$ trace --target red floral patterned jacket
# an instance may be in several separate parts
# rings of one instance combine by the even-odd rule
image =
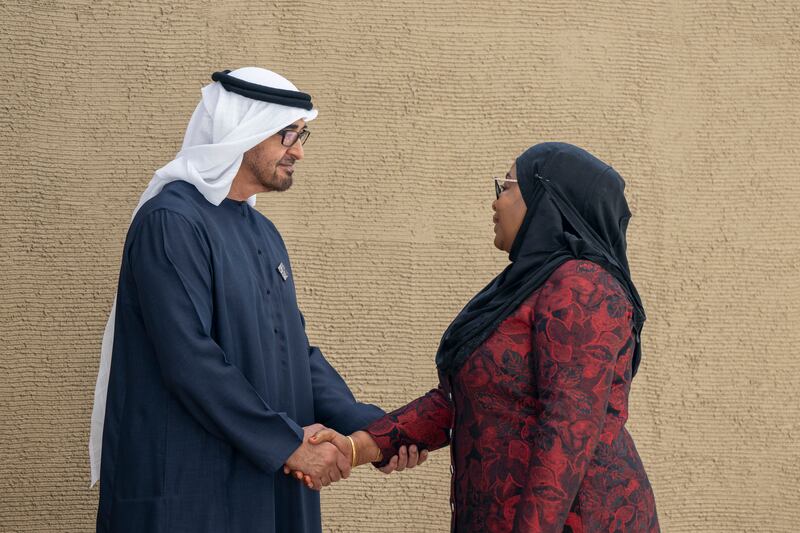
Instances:
[[[440,386],[367,427],[387,459],[402,445],[416,444],[420,449],[434,450],[450,444],[452,459],[451,507],[453,532],[659,532],[653,492],[632,439],[624,425],[627,419],[633,349],[632,308],[620,284],[601,266],[586,260],[570,260],[560,266],[470,357],[454,377],[440,375]]]

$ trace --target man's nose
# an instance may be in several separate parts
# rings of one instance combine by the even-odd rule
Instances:
[[[302,143],[299,140],[294,144],[287,150],[287,154],[291,155],[295,160],[299,160],[303,159],[304,155],[304,151]]]

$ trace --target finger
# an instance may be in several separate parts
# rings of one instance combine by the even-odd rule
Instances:
[[[397,456],[393,456],[391,460],[384,466],[380,468],[378,469],[385,474],[390,474],[395,470],[397,463]]]
[[[406,468],[408,460],[408,454],[406,446],[401,446],[399,450],[398,455],[399,459],[398,460],[397,471],[402,471]]]
[[[311,425],[303,427],[303,442],[307,441],[311,436],[326,428],[323,424],[316,423]]]
[[[341,453],[338,453],[336,459],[336,463],[335,467],[341,475],[341,478],[347,479],[349,477],[351,470],[351,466],[350,457],[346,456]]]
[[[312,478],[312,489],[317,491],[321,491],[323,486],[322,480],[318,478],[314,478],[313,480]]]
[[[311,476],[306,475],[303,477],[303,481],[308,485],[311,487],[313,487],[313,481],[311,477]]]
[[[339,434],[333,430],[325,428],[319,431],[310,437],[309,441],[313,444],[319,444],[323,442],[331,442]]]
[[[409,449],[408,468],[413,468],[418,464],[419,456],[418,449],[416,445],[411,445]]]
[[[335,438],[332,440],[332,444],[337,447],[339,451],[346,459],[349,464],[352,460],[352,447],[348,438],[340,434],[336,434]]]
[[[284,465],[283,468],[283,472],[288,475],[291,471],[289,467],[286,465]]]
[[[418,465],[422,464],[428,457],[429,453],[428,450],[423,450],[420,454],[420,458],[417,464]]]
[[[396,471],[398,465],[399,459],[400,458],[396,455],[391,458],[389,465],[391,466],[391,468],[390,472]]]
[[[331,480],[328,474],[327,473],[322,475],[320,480],[323,487],[327,487],[331,484]]]
[[[303,472],[299,471],[295,471],[293,474],[295,478],[299,480],[303,480],[304,479],[304,475]]]

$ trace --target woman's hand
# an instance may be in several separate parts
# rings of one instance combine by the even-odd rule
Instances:
[[[407,468],[413,468],[423,463],[428,458],[428,452],[426,449],[419,453],[416,445],[412,445],[407,449],[404,445],[399,448],[397,455],[393,456],[387,465],[379,468],[380,471],[387,475],[395,471],[402,471]]]

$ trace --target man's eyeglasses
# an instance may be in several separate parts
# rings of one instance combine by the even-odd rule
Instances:
[[[519,180],[508,178],[493,177],[494,182],[497,200],[500,196],[505,189],[505,188],[502,184],[509,182],[517,183]]]
[[[290,147],[294,145],[300,139],[301,145],[304,144],[310,135],[310,130],[306,129],[299,131],[291,129],[285,129],[278,132],[282,139],[281,144],[286,147]]]

